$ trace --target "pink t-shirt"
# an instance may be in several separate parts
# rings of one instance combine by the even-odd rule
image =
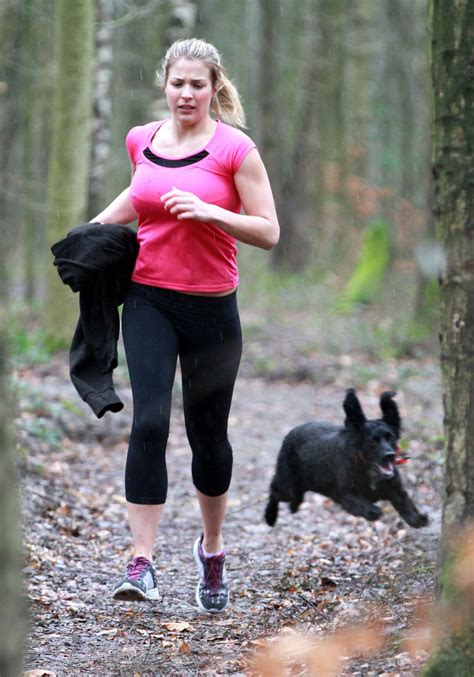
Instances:
[[[126,138],[127,150],[136,170],[131,182],[131,202],[138,215],[138,239],[140,248],[132,278],[136,282],[180,291],[217,292],[236,287],[238,283],[237,253],[236,240],[217,226],[194,220],[178,220],[164,208],[160,197],[174,187],[196,194],[201,200],[218,205],[229,211],[240,213],[241,205],[234,181],[234,176],[248,153],[256,144],[244,133],[218,120],[214,134],[204,148],[184,158],[169,158],[155,153],[150,147],[152,139],[164,120],[132,128]]]

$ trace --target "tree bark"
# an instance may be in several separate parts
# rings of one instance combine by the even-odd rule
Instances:
[[[45,232],[44,193],[45,183],[43,171],[44,129],[45,114],[43,94],[47,85],[44,73],[46,66],[45,49],[40,47],[40,35],[37,28],[37,14],[44,9],[44,3],[37,0],[25,0],[23,28],[26,49],[25,60],[23,65],[24,73],[22,156],[24,187],[23,217],[24,223],[23,239],[25,300],[31,302],[41,298],[43,289],[43,276],[40,268],[45,257]],[[48,39],[42,30],[41,41]]]
[[[10,424],[12,417],[12,409],[10,401],[8,352],[8,335],[10,323],[8,304],[7,264],[10,250],[3,244],[0,248],[0,598],[1,602],[0,623],[0,676],[5,677],[17,677],[22,671],[22,659],[25,631],[25,611],[21,593],[21,580],[22,560],[20,554],[20,532],[17,487],[14,466],[14,454]],[[4,3],[0,8],[0,22],[2,37],[6,37],[8,31],[12,36],[19,25],[19,17],[13,10],[13,3]],[[5,140],[11,132],[12,104],[10,100],[6,105],[0,107],[0,141]],[[2,243],[9,243],[11,230],[8,220],[5,216],[6,194],[0,190],[0,235]],[[9,74],[0,54],[0,103],[7,93],[6,82]],[[0,161],[0,178],[4,178],[5,160]],[[10,42],[6,40],[2,43],[6,46],[5,54],[10,53]]]
[[[474,36],[474,0],[434,0],[432,20],[432,70],[434,94],[434,206],[441,244],[446,255],[446,270],[441,279],[441,356],[444,392],[446,451],[445,486],[442,548],[444,561],[450,552],[450,538],[458,528],[474,517],[474,221],[474,175],[472,168],[474,145],[474,99],[473,95],[474,67],[472,48]]]
[[[96,34],[96,43],[95,48],[96,56],[94,80],[93,109],[91,136],[91,149],[90,170],[88,180],[88,205],[89,213],[93,216],[101,211],[103,205],[107,182],[107,174],[111,152],[111,131],[110,126],[112,111],[111,89],[113,77],[113,62],[112,27],[111,23],[112,13],[112,5],[110,0],[99,0],[96,5],[98,27]]]
[[[320,224],[321,171],[320,154],[320,140],[318,123],[320,108],[319,100],[321,76],[321,68],[318,56],[314,55],[321,47],[318,16],[319,12],[319,0],[308,0],[302,5],[301,48],[302,64],[299,85],[300,100],[295,102],[298,107],[298,128],[292,149],[290,149],[287,167],[281,186],[280,216],[281,234],[279,246],[275,248],[273,260],[278,267],[293,272],[301,272],[313,259],[316,231]]]
[[[474,64],[472,49],[474,42],[474,0],[432,0],[430,9],[434,118],[434,137],[433,160],[435,213],[441,242],[446,256],[446,266],[441,281],[441,358],[445,422],[445,475],[442,526],[440,588],[445,597],[449,586],[450,563],[458,534],[474,517],[474,221],[474,173],[472,169],[474,144]],[[452,631],[426,671],[426,675],[470,675],[474,673],[473,638],[474,614],[473,609],[462,630]]]
[[[56,6],[57,26],[57,83],[53,106],[53,133],[48,180],[48,239],[51,244],[63,237],[66,231],[83,220],[86,213],[90,144],[90,126],[92,102],[92,70],[94,35],[94,5],[88,0],[77,0],[73,3],[66,0],[57,0]],[[53,265],[48,265],[48,294],[47,327],[49,334],[60,342],[68,342],[72,334],[73,320],[76,314],[75,306],[68,291],[61,282]]]

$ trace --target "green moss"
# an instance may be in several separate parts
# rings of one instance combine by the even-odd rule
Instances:
[[[353,273],[336,303],[335,310],[339,312],[349,312],[355,305],[371,303],[377,297],[390,261],[390,227],[387,222],[380,220],[369,225],[364,234],[359,260]]]
[[[474,614],[471,614],[470,620],[462,631],[452,635],[441,644],[436,653],[422,672],[422,677],[471,677],[474,673]]]
[[[446,617],[443,624],[446,628],[446,635],[437,648],[434,654],[422,673],[423,677],[471,677],[474,673],[474,611],[469,606],[469,597],[464,590],[460,590],[455,584],[453,578],[453,570],[458,560],[458,555],[454,553],[445,561],[440,577],[442,592],[442,604],[439,612]],[[461,628],[455,628],[453,622],[448,619],[456,612],[463,615],[465,619]]]

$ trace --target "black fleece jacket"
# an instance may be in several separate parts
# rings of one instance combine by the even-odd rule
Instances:
[[[122,304],[129,285],[138,251],[138,245],[135,231],[129,227],[117,224],[86,223],[73,228],[66,237],[53,245],[51,250],[55,258],[54,263],[63,282],[71,287],[74,292],[79,292],[80,315],[70,349],[70,374],[72,382],[82,399],[88,403],[99,419],[108,411],[119,412],[124,406],[113,387],[112,373],[117,365],[117,345],[120,329],[118,306]]]

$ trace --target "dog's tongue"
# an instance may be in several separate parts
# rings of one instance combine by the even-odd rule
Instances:
[[[384,475],[389,475],[391,476],[394,472],[394,467],[392,462],[390,461],[386,461],[383,463],[384,464],[379,466],[381,470]]]

